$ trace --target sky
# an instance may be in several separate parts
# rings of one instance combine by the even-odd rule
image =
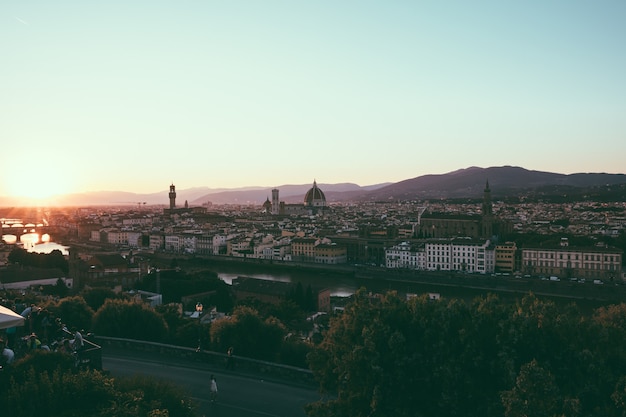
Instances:
[[[0,196],[44,197],[64,193],[98,191],[160,192],[174,183],[179,190],[195,187],[226,188],[295,184],[352,182],[363,186],[449,172],[462,168],[510,165],[558,173],[596,172],[625,173],[626,141],[626,4],[623,0],[437,1],[273,1],[209,1],[59,1],[5,0],[0,3],[0,137],[2,165]]]

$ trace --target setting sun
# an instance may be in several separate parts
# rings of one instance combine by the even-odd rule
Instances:
[[[8,167],[10,174],[3,178],[3,188],[8,195],[14,197],[20,197],[42,201],[56,195],[67,193],[72,191],[71,177],[64,167],[48,167],[46,162],[38,163],[32,161],[26,162],[20,161],[18,166]]]

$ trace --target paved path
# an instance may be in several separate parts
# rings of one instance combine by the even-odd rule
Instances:
[[[113,376],[130,376],[138,374],[151,376],[171,381],[187,390],[198,406],[198,416],[261,417],[305,417],[303,405],[319,400],[320,396],[314,387],[289,384],[285,382],[264,380],[261,376],[226,371],[225,369],[211,369],[203,364],[182,362],[175,360],[154,360],[154,358],[142,358],[140,353],[130,353],[122,355],[107,353],[103,355],[103,369]],[[216,377],[219,389],[218,403],[211,404],[209,400],[209,379],[212,372]]]

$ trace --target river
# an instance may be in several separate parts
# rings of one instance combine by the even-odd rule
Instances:
[[[264,280],[286,282],[296,283],[300,282],[305,288],[309,285],[318,288],[329,288],[331,291],[331,296],[345,297],[354,294],[358,287],[358,283],[353,279],[347,279],[343,277],[334,277],[327,275],[317,275],[309,273],[299,273],[295,274],[291,273],[252,273],[243,270],[239,271],[229,269],[228,272],[220,271],[216,271],[219,278],[228,284],[232,284],[232,280],[240,276],[250,277]]]
[[[556,283],[547,281],[494,278],[490,276],[467,276],[460,274],[445,274],[424,272],[416,273],[393,271],[379,271],[370,275],[370,278],[358,278],[343,272],[335,273],[331,271],[299,270],[280,271],[260,269],[256,271],[252,265],[225,265],[221,264],[208,268],[215,271],[222,280],[229,284],[238,276],[246,276],[261,279],[296,283],[301,282],[304,287],[310,285],[314,288],[329,288],[332,296],[345,297],[354,294],[358,288],[364,287],[368,292],[383,294],[393,290],[402,298],[413,294],[420,295],[427,294],[439,296],[445,299],[458,299],[470,303],[478,297],[483,297],[490,293],[495,294],[503,301],[515,302],[532,291],[536,296],[546,297],[559,305],[567,305],[575,302],[581,310],[590,313],[600,306],[621,302],[626,286],[615,287],[592,285],[569,285],[565,282]]]
[[[415,293],[420,294],[439,291],[436,284],[427,284],[389,279],[394,275],[390,273],[388,277],[370,278],[358,278],[344,271],[336,272],[329,270],[290,269],[283,271],[275,269],[267,270],[260,265],[258,269],[248,264],[243,266],[235,264],[231,265],[219,263],[209,268],[217,273],[218,277],[230,285],[233,279],[239,276],[249,277],[266,280],[296,283],[301,283],[305,288],[309,285],[313,288],[328,288],[331,292],[331,296],[344,297],[350,296],[362,287],[371,292],[384,293],[388,291],[397,291],[399,295],[404,296]]]
[[[18,235],[14,234],[10,234],[3,230],[2,239],[6,244],[15,245],[23,248],[29,252],[36,253],[43,253],[47,254],[55,250],[60,250],[64,256],[69,255],[69,247],[51,241],[50,235],[46,234],[41,235],[34,232],[29,232]],[[12,231],[10,232],[14,233],[16,232]]]

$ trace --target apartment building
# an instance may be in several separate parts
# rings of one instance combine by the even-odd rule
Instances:
[[[472,273],[489,273],[494,271],[494,250],[490,246],[490,240],[476,240],[468,238],[458,238],[456,239],[434,239],[413,243],[405,242],[392,246],[386,250],[386,267],[392,269],[423,269],[433,271],[462,271]]]
[[[128,241],[128,232],[120,230],[112,229],[106,230],[107,243],[118,246],[126,245]]]
[[[165,247],[165,236],[161,233],[151,233],[149,236],[149,248],[152,250],[156,251],[163,250]]]
[[[335,243],[322,243],[314,247],[314,257],[316,263],[329,264],[343,264],[347,262],[347,247],[339,245]]]
[[[577,248],[564,245],[557,248],[522,248],[522,268],[524,273],[536,275],[556,276],[562,278],[580,278],[610,280],[621,279],[622,251],[617,249],[605,247]]]
[[[305,237],[301,238],[296,238],[292,239],[291,243],[292,249],[291,248],[293,261],[311,262],[315,262],[315,247],[319,242],[319,240],[315,238],[308,238]]]
[[[164,237],[164,247],[166,251],[173,252],[177,253],[181,251],[182,247],[182,244],[180,236],[176,234],[166,234]]]
[[[408,242],[403,242],[386,249],[385,257],[385,264],[387,268],[396,269],[411,269],[415,270],[423,268],[423,263],[420,263],[420,253],[424,254],[423,247],[421,251],[419,251]]]
[[[505,242],[507,243],[496,245],[495,248],[495,272],[509,273],[513,272],[517,270],[516,265],[516,259],[517,247],[514,242]]]
[[[196,253],[200,255],[213,255],[213,236],[206,234],[201,234],[196,237]]]

